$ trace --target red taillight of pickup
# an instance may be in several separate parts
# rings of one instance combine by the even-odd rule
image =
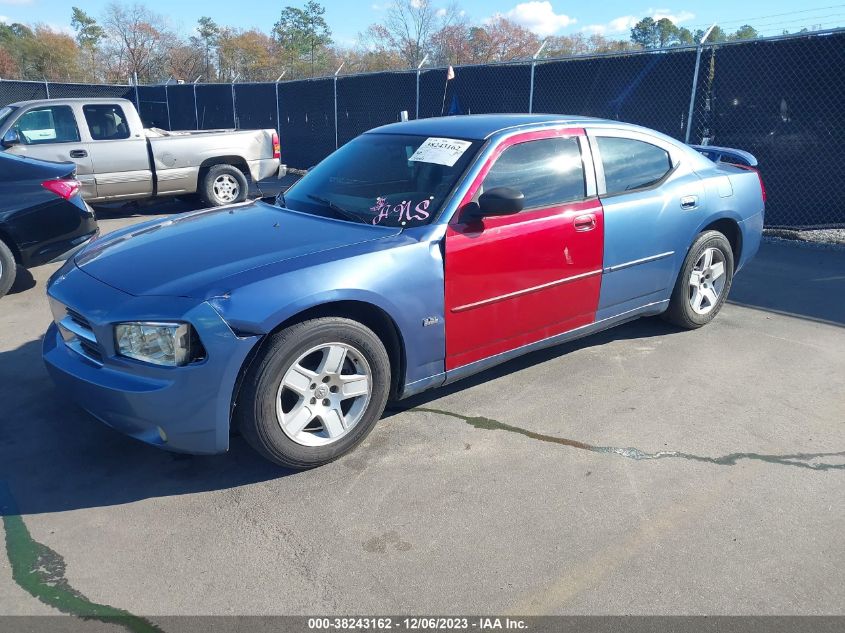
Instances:
[[[54,180],[48,180],[41,183],[42,187],[62,198],[68,200],[78,193],[81,185],[80,182],[74,179],[58,179]]]
[[[272,136],[273,155],[273,159],[281,159],[280,145],[280,141],[278,133],[274,132]]]

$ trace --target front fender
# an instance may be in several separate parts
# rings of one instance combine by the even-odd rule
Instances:
[[[404,345],[406,372],[403,385],[443,374],[445,353],[443,260],[440,250],[435,242],[397,238],[392,246],[375,249],[362,247],[357,253],[338,259],[269,275],[237,288],[224,296],[211,298],[210,302],[234,331],[246,334],[266,335],[288,320],[309,309],[343,301],[354,301],[375,306],[388,315],[396,325]]]

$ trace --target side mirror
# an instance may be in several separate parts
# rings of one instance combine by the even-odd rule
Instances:
[[[501,216],[519,213],[524,207],[524,195],[521,191],[507,187],[496,187],[482,194],[479,198],[477,203],[469,203],[465,208],[464,216],[467,221],[477,220],[489,216]]]
[[[2,145],[5,149],[21,143],[20,137],[17,131],[13,129],[7,131],[2,140]]]

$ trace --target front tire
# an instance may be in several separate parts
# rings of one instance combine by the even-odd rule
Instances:
[[[325,317],[298,323],[271,335],[245,377],[243,390],[238,400],[236,416],[240,431],[251,446],[268,460],[285,467],[303,469],[324,465],[350,451],[367,436],[383,413],[390,392],[391,372],[389,357],[383,343],[372,331],[356,321],[337,317]]]
[[[717,231],[706,231],[699,236],[690,249],[676,281],[667,311],[663,315],[665,320],[685,329],[694,329],[704,326],[715,318],[725,301],[731,288],[734,269],[734,257],[730,243],[724,235]]]
[[[0,239],[0,298],[6,295],[11,288],[16,277],[17,269],[17,264],[13,254],[7,245]]]
[[[209,206],[214,207],[237,203],[246,200],[248,193],[248,182],[246,177],[240,169],[231,165],[212,165],[206,172],[202,180],[199,192],[204,202]]]

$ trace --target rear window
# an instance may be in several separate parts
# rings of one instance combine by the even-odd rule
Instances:
[[[84,106],[83,110],[92,140],[117,140],[129,138],[130,133],[124,112],[120,106],[115,104],[93,104]]]
[[[605,176],[606,194],[614,194],[649,187],[659,182],[672,168],[671,159],[668,153],[661,148],[646,142],[627,138],[598,136],[597,141]]]

